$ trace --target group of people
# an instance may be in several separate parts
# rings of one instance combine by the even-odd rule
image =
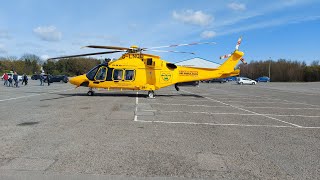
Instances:
[[[44,86],[44,81],[46,80],[48,84],[49,87],[50,85],[50,76],[48,73],[46,77],[41,73],[39,77],[40,81],[40,86]]]
[[[9,75],[8,73],[4,73],[3,75],[4,85],[10,87],[19,87],[19,81],[17,72],[13,72],[15,73]],[[27,75],[24,74],[22,77],[22,85],[27,85],[28,83],[28,79]]]

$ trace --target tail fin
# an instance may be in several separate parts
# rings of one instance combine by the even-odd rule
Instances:
[[[223,74],[227,74],[233,72],[235,67],[238,63],[241,58],[243,57],[244,53],[240,51],[236,50],[235,50],[233,54],[218,68],[222,71]]]

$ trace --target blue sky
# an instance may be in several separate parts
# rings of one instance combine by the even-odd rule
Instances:
[[[64,1],[60,0],[11,0],[2,2],[0,8],[0,56],[14,56],[19,57],[26,53],[35,54],[43,58],[100,51],[95,49],[79,49],[86,45],[108,45],[128,47],[132,45],[137,45],[141,47],[151,47],[174,44],[198,42],[216,42],[216,45],[203,45],[173,48],[165,50],[187,51],[197,53],[195,55],[153,52],[168,61],[175,62],[195,57],[199,57],[220,63],[219,56],[232,52],[239,36],[244,36],[240,49],[245,52],[246,61],[284,58],[288,59],[305,61],[309,63],[314,60],[320,60],[318,50],[320,39],[320,0],[270,0],[265,2],[256,0],[210,0],[186,1],[163,0],[159,1],[145,0],[112,1],[106,0],[77,1],[73,0]],[[95,56],[99,58],[109,57],[114,59],[122,54],[112,54],[104,56]]]

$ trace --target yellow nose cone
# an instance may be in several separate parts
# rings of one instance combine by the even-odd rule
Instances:
[[[89,80],[87,79],[86,75],[81,75],[79,76],[73,77],[69,79],[69,82],[74,85],[79,86],[84,82]]]

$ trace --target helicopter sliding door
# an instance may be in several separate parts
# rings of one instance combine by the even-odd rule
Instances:
[[[135,70],[127,69],[113,69],[112,79],[115,84],[115,88],[118,88],[123,89],[121,88],[128,89],[133,89],[134,86],[133,82],[135,79]]]
[[[120,69],[115,69],[113,70],[113,74],[112,78],[114,82],[117,82],[122,81],[127,82],[134,81],[135,79],[135,70],[130,70],[124,69],[126,70]]]

